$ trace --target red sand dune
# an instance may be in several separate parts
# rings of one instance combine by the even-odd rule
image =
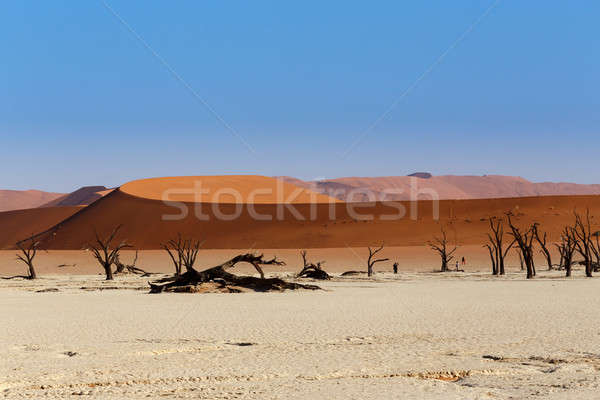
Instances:
[[[57,207],[53,208],[35,208],[24,210],[19,210],[0,212],[0,249],[14,248],[16,242],[46,230],[54,226],[81,209],[80,207]]]
[[[14,190],[0,190],[0,212],[14,210],[18,210],[38,207],[64,195],[60,193],[52,193],[35,190],[20,191]]]
[[[279,248],[310,248],[361,247],[385,242],[389,246],[404,246],[423,245],[439,232],[440,222],[448,226],[450,238],[461,244],[482,244],[488,229],[487,217],[494,215],[499,216],[510,209],[516,216],[514,220],[520,224],[541,223],[541,229],[550,232],[550,240],[555,240],[564,225],[572,222],[574,207],[583,212],[588,207],[593,215],[600,215],[600,196],[560,196],[466,200],[446,200],[440,202],[440,221],[433,220],[432,201],[420,201],[413,204],[418,212],[417,220],[410,219],[411,202],[398,202],[351,205],[339,202],[328,204],[328,198],[322,197],[322,202],[314,205],[297,202],[284,207],[274,203],[266,196],[254,205],[195,203],[184,203],[189,214],[178,220],[165,220],[181,213],[182,208],[160,202],[160,193],[174,181],[179,189],[189,185],[198,177],[144,180],[127,184],[63,221],[43,237],[43,245],[50,249],[83,249],[93,238],[93,228],[102,233],[108,233],[117,225],[123,224],[119,240],[125,239],[139,249],[158,249],[160,245],[178,234],[204,240],[204,248],[228,249]],[[234,177],[226,183],[233,188],[233,182],[239,182],[240,193],[260,182],[268,187],[275,184],[272,178]],[[385,220],[383,216],[396,214],[399,206],[407,209],[407,215],[399,220]],[[374,221],[353,219],[352,209],[361,215],[374,214]],[[241,212],[234,220],[216,219],[217,212],[229,216],[235,215],[237,211]],[[215,189],[219,188],[218,181],[212,177],[206,180]],[[198,210],[209,219],[201,220],[194,215]],[[262,218],[271,220],[257,220],[251,216],[255,212]],[[598,218],[594,218],[594,226],[599,229]],[[295,190],[292,185],[284,190]],[[317,216],[311,220],[311,212]],[[336,216],[330,220],[331,212]]]

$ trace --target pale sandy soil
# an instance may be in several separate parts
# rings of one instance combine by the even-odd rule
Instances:
[[[220,294],[147,294],[146,278],[125,277],[106,283],[97,275],[48,275],[38,281],[0,280],[0,397],[53,398],[87,394],[98,398],[134,398],[379,399],[494,399],[517,398],[584,399],[597,398],[600,381],[600,310],[600,278],[586,279],[579,269],[566,281],[559,272],[541,272],[534,281],[525,281],[521,273],[494,279],[484,273],[426,273],[378,274],[374,280],[337,278],[322,285],[326,291],[308,292]],[[57,292],[35,292],[56,287]]]

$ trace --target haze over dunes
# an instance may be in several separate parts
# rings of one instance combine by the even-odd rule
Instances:
[[[347,201],[392,200],[411,200],[411,190],[415,190],[418,199],[431,199],[430,189],[436,192],[440,199],[466,199],[569,195],[593,195],[600,194],[600,184],[591,184],[557,183],[549,182],[535,183],[519,177],[495,175],[473,176],[463,176],[451,175],[427,177],[428,173],[417,173],[416,176],[362,177],[350,177],[312,181],[304,181],[290,177],[281,177],[288,182]],[[366,191],[372,194],[370,198]]]
[[[61,193],[53,193],[36,190],[27,190],[23,191],[13,190],[0,190],[0,212],[5,211],[25,209],[39,207],[64,195]]]

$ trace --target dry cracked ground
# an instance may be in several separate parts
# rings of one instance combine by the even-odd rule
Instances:
[[[562,278],[558,272],[546,272],[535,280],[525,281],[521,273],[493,279],[486,274],[378,274],[375,280],[338,277],[322,285],[325,290],[275,293],[201,294],[168,293],[148,295],[146,278],[126,277],[107,283],[98,276],[47,276],[35,282],[16,280],[0,281],[1,344],[0,351],[0,398],[58,398],[76,396],[103,398],[296,399],[318,398],[335,399],[427,398],[436,399],[491,399],[528,398],[553,399],[596,398],[600,384],[600,278]]]

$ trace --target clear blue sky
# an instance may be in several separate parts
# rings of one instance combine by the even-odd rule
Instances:
[[[0,64],[0,188],[69,191],[83,185],[118,185],[132,179],[158,176],[239,173],[295,176],[308,179],[324,177],[402,175],[419,170],[440,174],[516,174],[535,181],[547,180],[599,183],[600,117],[600,3],[596,1],[383,1],[306,1],[302,2],[262,1],[130,1],[110,0],[106,2],[186,83],[180,81],[99,1],[43,1],[9,0],[0,4],[0,39],[2,54]],[[195,98],[187,84],[254,149],[253,153]],[[368,128],[411,86],[412,88],[370,132]],[[367,135],[347,154],[347,150],[367,129]]]

